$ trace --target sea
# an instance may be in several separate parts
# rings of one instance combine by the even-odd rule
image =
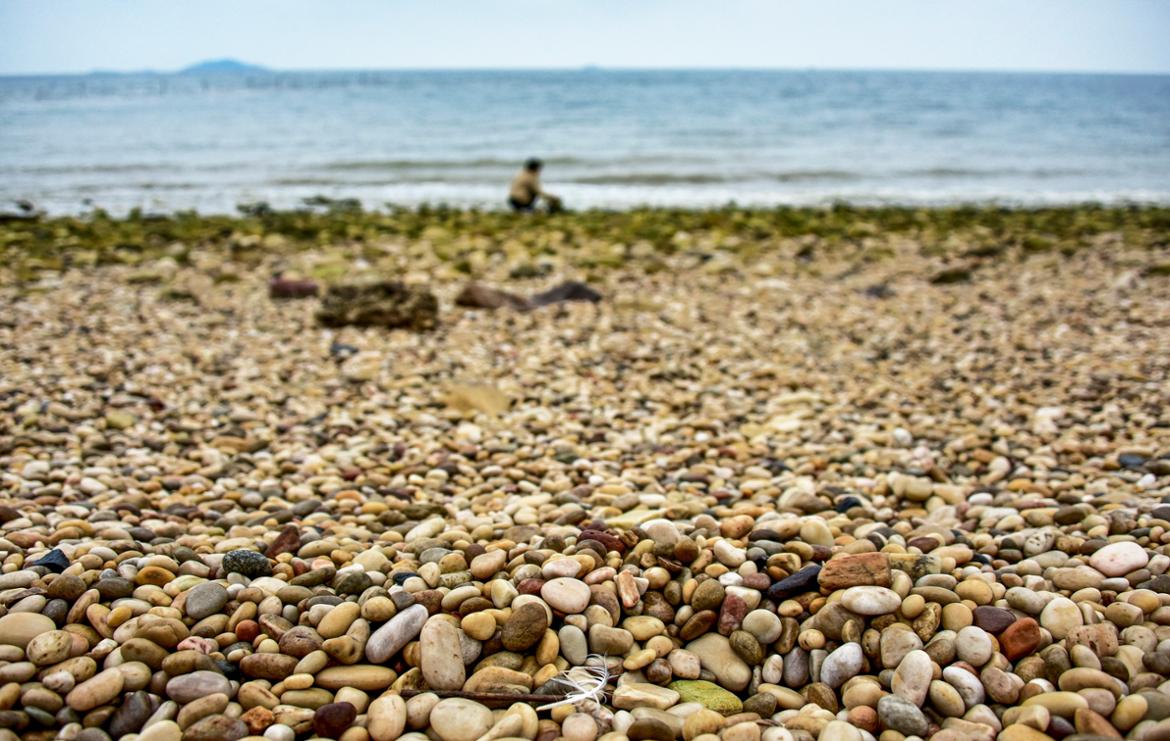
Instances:
[[[503,209],[509,179],[528,156],[545,160],[544,185],[572,208],[763,206],[836,203],[931,205],[964,203],[1030,205],[1085,203],[1170,203],[1170,75],[1131,75],[790,70],[782,71],[620,70],[590,68],[560,71],[392,71],[246,72],[0,77],[0,211],[23,199],[50,213],[193,211],[230,214],[241,204],[264,202],[277,209],[296,208],[316,197],[358,199],[367,209],[426,204]]]

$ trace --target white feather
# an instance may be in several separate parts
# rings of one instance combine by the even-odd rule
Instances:
[[[591,701],[600,704],[603,698],[604,689],[610,677],[604,657],[594,654],[587,656],[585,665],[574,667],[555,679],[559,682],[572,687],[571,691],[558,701],[540,706],[536,710],[544,710],[565,705],[573,705],[585,701]]]

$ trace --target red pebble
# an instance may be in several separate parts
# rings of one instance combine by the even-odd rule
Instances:
[[[1013,661],[1033,653],[1042,641],[1039,626],[1034,619],[1026,617],[1016,621],[1006,629],[998,638],[1003,653],[1009,660]]]
[[[251,620],[242,620],[236,625],[235,633],[238,639],[245,642],[252,642],[259,634],[261,630],[259,624]]]

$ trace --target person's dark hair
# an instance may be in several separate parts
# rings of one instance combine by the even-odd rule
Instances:
[[[526,170],[533,172],[540,171],[543,166],[543,162],[537,158],[531,158],[526,161],[524,166]]]

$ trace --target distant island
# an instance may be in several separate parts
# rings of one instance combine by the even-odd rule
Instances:
[[[186,67],[177,73],[186,74],[265,73],[270,71],[268,68],[231,59],[218,59],[205,61]]]

